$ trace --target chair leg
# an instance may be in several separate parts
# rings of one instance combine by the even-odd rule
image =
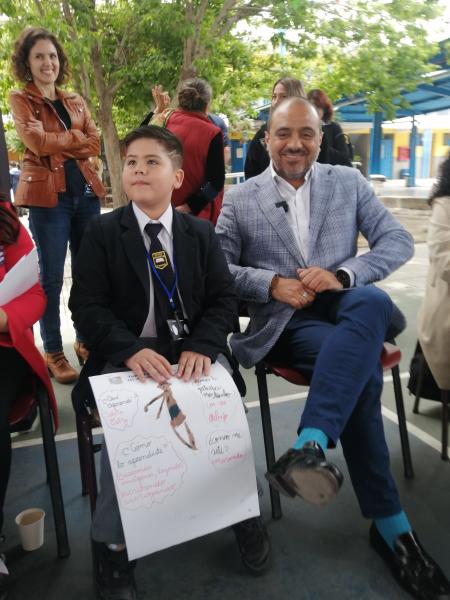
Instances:
[[[442,445],[441,458],[446,461],[450,460],[449,459],[448,452],[448,437],[449,415],[449,402],[450,390],[441,390],[442,412]]]
[[[263,363],[258,363],[255,368],[257,378],[260,406],[263,434],[267,468],[270,473],[275,462],[275,454],[271,419],[266,372],[265,367]],[[279,492],[271,487],[269,487],[272,511],[272,516],[274,520],[280,519],[282,515],[280,496]]]
[[[82,495],[84,496],[89,494],[88,480],[85,465],[86,461],[84,452],[85,450],[85,446],[83,443],[83,426],[80,419],[78,413],[76,416],[77,442],[78,444],[78,452],[80,468],[80,472],[82,489]]]
[[[419,363],[420,361],[418,378],[414,405],[413,410],[414,415],[419,413],[419,407],[420,397],[422,389],[425,371],[425,361],[423,355],[420,355]]]
[[[47,471],[47,476],[50,488],[58,551],[58,557],[63,558],[70,556],[70,548],[68,540],[67,529],[61,487],[56,447],[54,436],[52,418],[47,393],[42,383],[38,380],[36,388],[36,397],[38,402],[44,449]]]
[[[401,383],[399,370],[399,366],[397,364],[392,370],[393,382],[395,399],[397,412],[400,437],[402,452],[405,478],[410,479],[414,479],[414,473],[410,448],[409,439],[406,423],[406,418]]]
[[[77,423],[78,442],[80,450],[80,466],[83,482],[83,476],[85,481],[87,494],[89,495],[90,501],[91,514],[93,514],[96,505],[97,493],[97,485],[93,439],[89,416],[85,414],[76,414]]]

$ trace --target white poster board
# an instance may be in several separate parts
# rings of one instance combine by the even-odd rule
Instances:
[[[28,254],[21,257],[17,262],[5,275],[3,279],[0,283],[0,306],[2,306],[24,293],[39,281],[39,273],[37,249],[33,248]]]
[[[211,366],[211,374],[197,382],[184,383],[173,376],[164,388],[151,380],[141,383],[131,371],[108,374],[89,378],[101,419],[116,489],[129,559],[134,559],[229,526],[260,514],[251,441],[247,421],[239,393],[230,375],[219,363]]]

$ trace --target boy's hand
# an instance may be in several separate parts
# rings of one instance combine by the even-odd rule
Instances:
[[[147,374],[153,379],[159,383],[166,381],[173,376],[171,366],[165,357],[150,349],[145,348],[139,351],[125,361],[124,364],[131,370],[132,370],[141,382],[145,382],[145,374]]]
[[[178,363],[178,369],[176,373],[176,377],[181,378],[187,383],[193,376],[195,382],[198,382],[202,375],[208,376],[210,371],[211,359],[208,357],[199,353],[191,351],[183,351],[180,356]]]

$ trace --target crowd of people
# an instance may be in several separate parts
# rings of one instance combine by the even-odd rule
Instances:
[[[266,478],[282,494],[320,506],[333,501],[345,481],[342,473],[332,460],[333,450],[340,440],[362,515],[371,521],[369,541],[408,594],[424,600],[450,599],[450,583],[441,569],[422,547],[404,509],[391,471],[381,412],[382,373],[380,357],[384,340],[391,335],[397,311],[388,295],[373,285],[406,262],[413,254],[412,237],[377,198],[359,171],[351,167],[351,147],[339,125],[332,121],[332,103],[321,89],[306,93],[300,80],[284,76],[273,85],[270,118],[251,142],[245,167],[246,181],[223,192],[227,144],[217,120],[209,112],[212,92],[208,82],[197,78],[186,80],[178,91],[177,108],[171,109],[169,96],[157,85],[153,90],[155,109],[123,140],[123,188],[129,204],[100,216],[100,200],[106,192],[89,159],[99,154],[99,135],[83,97],[59,88],[69,74],[64,50],[54,35],[40,28],[27,28],[16,42],[12,69],[24,87],[10,95],[11,112],[25,151],[14,203],[29,209],[29,225],[39,256],[40,282],[0,309],[0,343],[2,390],[0,406],[0,443],[3,457],[0,473],[0,525],[11,455],[8,421],[10,407],[31,391],[26,387],[33,372],[46,383],[56,413],[56,405],[46,370],[61,383],[77,383],[73,392],[74,406],[83,407],[91,401],[88,376],[125,369],[133,371],[141,381],[148,376],[163,386],[172,377],[171,364],[179,364],[175,376],[186,381],[208,375],[211,364],[218,360],[239,382],[238,364],[249,368],[268,355],[283,361],[311,379],[308,397],[292,443]],[[102,600],[135,600],[134,562],[129,562],[106,444],[102,445],[100,490],[91,530],[94,583]],[[421,318],[421,343],[438,381],[448,388],[448,333],[436,344],[426,316],[441,309],[448,323],[450,234],[449,215],[449,157],[432,198],[430,293]],[[263,518],[256,517],[232,526],[243,563],[253,575],[270,569],[271,543]],[[9,203],[0,203],[0,279],[33,244]],[[71,251],[73,283],[69,303],[76,332],[75,351],[83,367],[81,377],[64,356],[60,329],[59,306],[67,244]],[[236,330],[239,303],[245,305],[251,321],[244,333]],[[43,358],[35,348],[31,327],[39,320],[44,349]],[[357,238],[360,233],[368,240],[369,251],[357,256]],[[7,598],[7,577],[0,575],[0,598]],[[168,323],[180,326],[174,334]],[[231,333],[231,353],[226,340]]]

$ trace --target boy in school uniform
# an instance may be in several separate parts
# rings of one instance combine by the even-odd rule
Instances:
[[[127,135],[123,143],[125,156],[122,178],[124,191],[130,201],[128,205],[92,219],[86,231],[76,262],[69,306],[76,326],[86,339],[90,355],[74,397],[85,396],[88,376],[127,367],[141,380],[149,376],[161,385],[172,376],[171,364],[178,363],[176,376],[186,381],[208,375],[211,363],[218,359],[231,372],[227,357],[227,335],[232,331],[237,312],[237,301],[233,288],[233,280],[213,228],[208,222],[174,210],[171,205],[172,190],[180,188],[183,180],[181,143],[169,130],[152,126],[138,128]],[[121,521],[106,448],[103,444],[101,463],[100,491],[92,524],[92,540],[95,584],[101,600],[128,600],[136,598],[132,563],[128,562]],[[253,573],[263,572],[268,566],[270,550],[269,537],[259,516],[233,526],[244,565]]]

